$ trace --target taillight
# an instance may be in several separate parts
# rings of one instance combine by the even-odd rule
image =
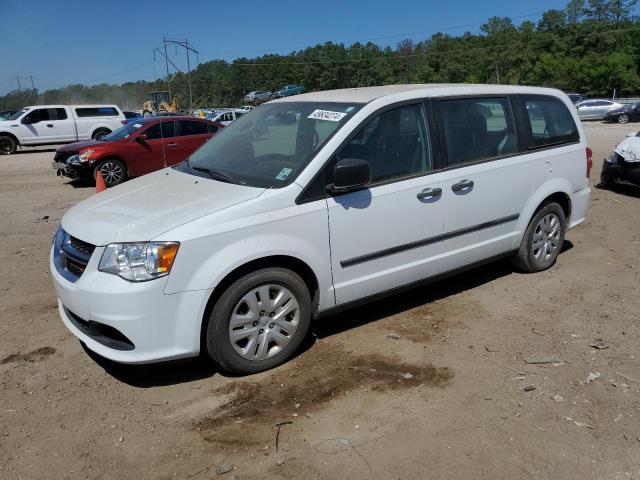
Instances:
[[[121,124],[123,125],[127,125],[127,120],[121,120]]]
[[[590,176],[590,172],[593,164],[592,157],[593,152],[592,151],[589,147],[586,147],[586,177],[589,178]]]

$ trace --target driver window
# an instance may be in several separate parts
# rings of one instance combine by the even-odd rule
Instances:
[[[421,104],[413,104],[400,107],[387,111],[375,117],[366,124],[344,148],[339,155],[340,159],[349,158],[354,158],[366,160],[370,163],[372,172],[372,184],[429,172],[432,170],[432,158],[427,126],[423,109]]]

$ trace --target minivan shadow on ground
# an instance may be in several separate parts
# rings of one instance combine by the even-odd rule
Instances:
[[[293,358],[297,357],[313,347],[316,338],[323,339],[412,309],[478,287],[495,280],[516,273],[509,261],[505,259],[470,270],[433,283],[411,289],[314,321],[309,335]],[[185,383],[212,377],[218,372],[215,365],[207,359],[203,357],[144,365],[127,365],[113,362],[98,355],[82,345],[87,354],[110,375],[122,382],[135,387],[147,388]],[[569,251],[574,245],[566,239],[561,252]]]

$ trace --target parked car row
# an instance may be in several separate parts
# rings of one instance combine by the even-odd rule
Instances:
[[[274,92],[270,91],[253,91],[248,93],[244,98],[245,102],[252,104],[259,104],[273,99],[286,97],[303,93],[305,89],[301,84],[291,84],[290,85],[286,85]]]
[[[181,162],[225,126],[221,124],[198,118],[173,116],[167,117],[145,117],[138,122],[130,123],[99,140],[85,141],[63,146],[57,150],[52,165],[59,175],[63,175],[72,179],[81,178],[95,178],[99,170],[108,188],[121,183],[128,178],[143,175]]]

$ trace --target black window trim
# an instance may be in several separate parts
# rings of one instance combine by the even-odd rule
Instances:
[[[433,117],[430,112],[431,109],[429,99],[425,98],[417,98],[401,101],[381,107],[370,114],[364,119],[360,123],[335,150],[335,151],[307,184],[296,198],[295,203],[298,205],[313,202],[327,198],[330,194],[325,191],[320,195],[306,195],[320,176],[324,177],[328,170],[335,161],[338,155],[369,122],[374,118],[388,111],[405,106],[414,105],[419,105],[422,107],[427,130],[426,134],[431,146],[432,166],[432,170],[428,172],[421,172],[401,177],[394,178],[368,185],[366,188],[374,188],[389,184],[429,175],[438,172],[435,165],[439,165],[438,156],[433,140],[435,136],[432,131],[433,126],[432,123]],[[326,177],[324,183],[326,188]]]
[[[432,170],[390,180],[372,185],[371,188],[447,171],[523,156],[536,152],[560,148],[566,146],[578,145],[581,141],[580,132],[576,125],[578,136],[577,140],[565,141],[531,148],[530,141],[531,135],[529,122],[521,96],[549,97],[560,102],[566,107],[563,101],[556,96],[537,93],[498,93],[476,94],[470,93],[409,99],[384,106],[369,115],[359,124],[364,125],[377,115],[398,107],[415,104],[422,103],[425,111],[432,152]],[[444,100],[464,99],[467,98],[506,98],[516,131],[517,147],[515,152],[499,156],[491,157],[458,165],[446,166],[446,143],[439,115],[437,111],[437,102]],[[347,145],[360,130],[358,126],[338,147],[325,163],[305,186],[302,191],[296,198],[295,203],[299,205],[325,199],[330,196],[328,192],[318,195],[312,195],[308,194],[320,176],[324,176],[327,170],[335,159],[337,154]],[[569,110],[571,116],[575,124],[575,119]]]
[[[514,157],[522,154],[521,146],[521,142],[516,115],[512,102],[512,94],[504,93],[505,94],[494,93],[489,94],[475,94],[453,95],[442,96],[433,98],[436,121],[438,125],[438,134],[440,138],[441,145],[442,164],[439,172],[452,170],[497,161]],[[444,127],[442,123],[438,105],[439,101],[455,100],[459,99],[505,99],[507,102],[507,114],[511,115],[516,136],[516,151],[502,155],[488,157],[465,163],[452,165],[448,165],[447,149],[447,145],[444,132]]]
[[[579,144],[581,140],[580,131],[573,115],[570,110],[562,100],[552,95],[538,94],[521,93],[512,95],[517,103],[524,122],[522,133],[525,141],[522,145],[521,154],[525,154],[529,153],[557,148],[567,145],[572,145]],[[541,99],[550,99],[564,106],[569,114],[575,126],[577,135],[577,139],[573,140],[572,139],[562,140],[542,145],[533,145],[533,134],[527,112],[524,97],[538,97]]]
[[[178,123],[176,123],[176,133],[177,133],[176,137],[188,137],[200,135],[207,135],[213,133],[208,131],[209,124],[200,120],[193,118],[194,119],[189,119],[173,120]],[[182,134],[182,126],[184,122],[193,122],[201,124],[204,126],[205,131],[204,133],[186,134]]]

